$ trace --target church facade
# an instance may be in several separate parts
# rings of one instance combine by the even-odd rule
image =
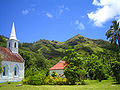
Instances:
[[[23,78],[24,80],[24,59],[19,55],[18,50],[18,40],[17,40],[15,31],[14,22],[12,28],[11,32],[10,37],[7,41],[7,48],[1,47],[0,48],[0,56],[2,61],[1,62],[3,71],[2,72],[0,75],[0,83],[3,83],[8,81],[13,82],[17,82],[22,80]]]

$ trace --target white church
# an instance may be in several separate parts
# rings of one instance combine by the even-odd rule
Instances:
[[[1,47],[0,48],[0,54],[2,61],[2,63],[1,61],[3,71],[2,72],[0,75],[0,83],[3,83],[8,81],[12,82],[16,82],[21,81],[24,77],[24,59],[19,55],[18,50],[18,40],[17,40],[15,31],[14,22],[12,28],[11,32],[10,37],[7,41],[7,48]]]

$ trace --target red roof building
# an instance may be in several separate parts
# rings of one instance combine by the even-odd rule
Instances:
[[[59,70],[64,69],[65,65],[66,67],[65,61],[61,61],[61,59],[57,64],[50,68],[49,70]]]
[[[49,69],[50,71],[50,76],[54,70],[57,74],[58,72],[58,76],[61,77],[65,77],[64,74],[64,68],[68,65],[64,62],[66,61],[61,61],[61,59],[58,63]]]

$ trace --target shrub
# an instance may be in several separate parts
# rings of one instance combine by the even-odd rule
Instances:
[[[32,71],[33,75],[29,76],[23,80],[22,79],[23,84],[36,85],[40,85],[44,84],[44,80],[46,75],[45,74],[43,71],[33,71],[33,73]]]
[[[6,82],[9,84],[11,84],[11,82],[9,81]]]
[[[52,85],[64,85],[68,84],[68,82],[67,78],[57,77],[48,76],[45,80],[45,84]]]
[[[24,84],[28,84],[28,80],[27,79],[23,79],[22,82]]]
[[[56,77],[58,74],[58,72],[57,74],[54,70],[51,75],[52,77]]]

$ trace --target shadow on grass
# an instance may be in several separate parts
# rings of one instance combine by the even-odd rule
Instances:
[[[120,85],[120,83],[115,82],[111,84],[117,85]]]

